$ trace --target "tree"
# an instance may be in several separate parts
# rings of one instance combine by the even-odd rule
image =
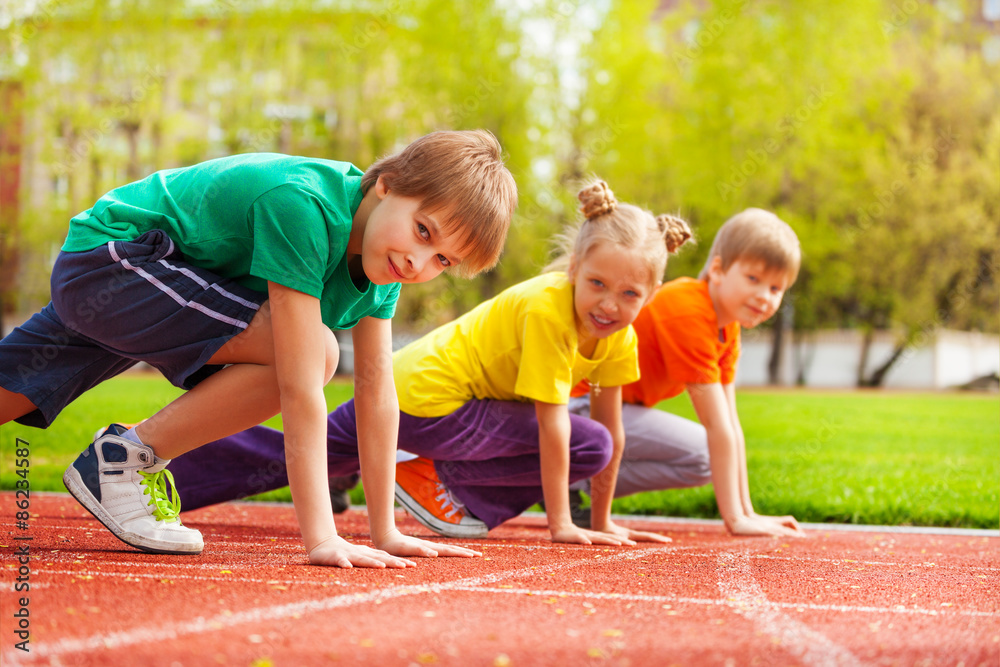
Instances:
[[[719,224],[747,205],[772,209],[798,230],[805,261],[793,292],[795,337],[818,327],[841,326],[900,330],[900,348],[942,324],[996,329],[997,154],[998,88],[981,56],[982,31],[928,3],[900,6],[861,0],[825,7],[821,15],[810,4],[725,2],[711,5],[685,5],[657,17],[652,28],[642,22],[654,13],[654,4],[614,3],[581,61],[588,82],[570,130],[577,153],[586,153],[599,120],[624,117],[623,132],[610,149],[589,156],[588,167],[657,210],[679,210],[693,223],[702,245],[671,262],[671,272],[697,273]],[[779,358],[783,323],[776,317],[774,358]],[[570,158],[562,173],[577,176],[580,167]],[[978,6],[967,2],[964,16],[972,17]],[[949,136],[947,127],[963,129]]]

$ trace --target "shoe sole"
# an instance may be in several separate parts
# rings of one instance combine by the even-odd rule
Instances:
[[[63,483],[69,492],[76,500],[117,538],[125,544],[145,552],[157,554],[176,555],[199,555],[203,549],[203,545],[193,545],[182,544],[178,546],[170,546],[177,543],[166,543],[149,539],[123,529],[97,501],[87,489],[79,473],[74,466],[70,466],[63,475]]]
[[[425,508],[413,499],[397,482],[395,488],[395,499],[407,512],[411,516],[424,526],[434,532],[446,537],[459,538],[478,538],[485,537],[490,529],[484,524],[477,526],[462,526],[444,522],[427,512]]]
[[[346,492],[342,493],[330,492],[332,509],[334,514],[342,514],[351,508],[350,499]]]

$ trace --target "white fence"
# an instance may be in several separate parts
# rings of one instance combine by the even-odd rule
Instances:
[[[883,385],[888,388],[925,389],[940,389],[962,385],[972,380],[1000,372],[1000,335],[942,330],[929,337],[925,344],[908,349],[890,370]],[[856,386],[863,345],[863,334],[855,330],[816,331],[799,342],[793,342],[790,333],[780,366],[779,385],[795,386],[801,367],[806,386],[821,388],[852,388]],[[767,368],[771,353],[772,333],[768,331],[744,331],[743,348],[735,383],[740,386],[766,385],[769,381]],[[873,338],[865,368],[865,376],[883,364],[895,350],[896,338],[889,332],[877,332]],[[336,332],[342,350],[338,374],[350,375],[353,371],[353,347],[350,332]],[[394,338],[395,350],[413,340],[413,336],[400,335]]]
[[[1000,336],[973,332],[941,330],[904,352],[886,376],[884,386],[889,388],[938,389],[957,386],[987,375],[1000,372]],[[799,342],[792,342],[790,334],[784,349],[779,372],[781,385],[794,385],[801,371],[806,386],[835,388],[856,387],[863,346],[863,333],[853,330],[816,331]],[[735,383],[744,386],[763,385],[768,383],[767,368],[771,353],[772,335],[770,331],[743,331],[743,350]],[[895,348],[897,340],[891,332],[875,332],[864,368],[866,377],[888,360]]]

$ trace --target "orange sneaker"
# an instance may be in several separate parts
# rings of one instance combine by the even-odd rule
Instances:
[[[472,516],[441,482],[431,460],[421,457],[396,464],[395,498],[398,503],[414,518],[427,528],[441,535],[457,538],[468,538],[485,537],[489,529],[485,523]]]

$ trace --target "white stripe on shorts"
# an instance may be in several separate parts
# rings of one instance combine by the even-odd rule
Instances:
[[[182,307],[188,307],[203,313],[209,317],[245,330],[249,323],[228,316],[211,309],[202,304],[186,300],[168,286],[154,276],[143,269],[130,264],[127,260],[120,257],[115,250],[113,242],[109,242],[108,245],[112,258],[126,269],[133,271],[153,285],[158,289],[169,296]],[[187,276],[204,288],[209,285],[202,279],[188,270],[172,266],[160,260],[164,265]],[[246,306],[253,306],[256,310],[258,306],[220,289],[219,292]]]
[[[179,272],[187,276],[204,289],[212,289],[227,298],[253,310],[259,310],[259,305],[232,293],[215,283],[210,284],[192,271],[188,269],[170,264],[164,259],[160,259],[159,263],[168,268]]]

